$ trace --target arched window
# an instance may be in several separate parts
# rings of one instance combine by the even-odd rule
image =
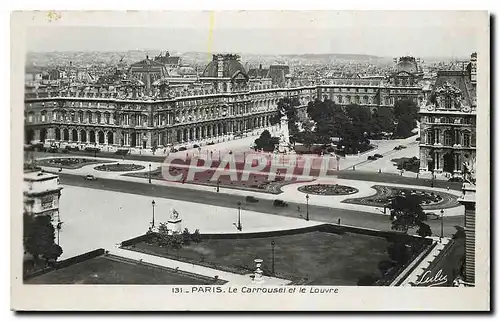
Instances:
[[[446,96],[444,100],[444,108],[447,109],[451,109],[452,107],[452,100],[450,96]]]
[[[433,130],[430,130],[426,131],[426,144],[428,144],[432,145],[434,142],[434,132]]]
[[[447,146],[452,146],[453,144],[453,138],[452,131],[449,130],[444,133],[444,145]]]
[[[471,145],[471,136],[470,132],[467,131],[463,133],[463,146],[466,147],[470,147]]]

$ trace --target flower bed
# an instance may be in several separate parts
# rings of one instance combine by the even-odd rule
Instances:
[[[114,164],[108,164],[110,165],[105,164],[98,166],[94,167],[94,169],[100,171],[119,172],[136,171],[145,169],[145,166],[134,164],[123,164],[118,163]]]
[[[357,193],[359,190],[353,187],[343,185],[335,184],[317,184],[313,185],[307,185],[299,187],[298,190],[301,192],[309,194],[330,196],[333,195],[349,195]]]
[[[421,205],[424,210],[430,210],[455,207],[459,205],[457,200],[458,198],[454,195],[437,191],[432,191],[416,189],[403,188],[379,185],[371,186],[376,190],[376,194],[366,197],[342,200],[342,202],[369,206],[382,207],[390,203],[393,198],[399,195],[416,194],[421,198]]]
[[[87,165],[93,164],[106,163],[110,163],[110,161],[101,160],[95,159],[84,158],[70,157],[64,158],[50,158],[38,160],[36,161],[36,165],[40,166],[51,167],[56,167],[70,169],[77,169]]]

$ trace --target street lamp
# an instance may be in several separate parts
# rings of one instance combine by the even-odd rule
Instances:
[[[152,204],[152,228],[156,227],[155,226],[155,217],[154,212],[155,214],[154,210],[155,206],[155,201],[153,200],[151,204]]]
[[[310,195],[306,194],[306,221],[309,221],[309,208],[308,206],[309,196]]]
[[[59,245],[60,241],[60,233],[62,222],[58,222],[56,227],[57,231],[57,245]]]
[[[149,164],[149,183],[151,183],[151,164]]]
[[[241,218],[241,202],[236,203],[238,204],[238,221],[236,225],[236,228],[239,230],[237,231],[242,231]]]
[[[274,277],[275,273],[275,241],[271,241],[272,251],[272,274]]]
[[[443,233],[444,235],[443,231],[444,219],[444,211],[442,208],[440,212],[441,214],[441,228],[440,243],[442,238],[443,238]]]

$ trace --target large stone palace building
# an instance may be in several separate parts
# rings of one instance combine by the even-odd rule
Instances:
[[[476,112],[477,108],[476,91],[476,73],[477,53],[472,53],[469,65],[462,71],[439,71],[433,88],[428,98],[420,107],[420,172],[449,173],[459,177],[462,172],[464,163],[474,164],[476,156]]]
[[[41,92],[34,91],[25,93],[25,112],[26,142],[91,144],[110,147],[147,148],[194,144],[200,145],[211,142],[231,139],[251,130],[270,126],[271,117],[275,116],[278,100],[284,97],[296,98],[300,102],[299,111],[304,113],[308,102],[317,99],[331,99],[341,105],[357,104],[371,108],[392,107],[397,99],[411,99],[419,103],[424,97],[424,92],[418,84],[422,72],[414,58],[402,57],[395,67],[395,72],[387,79],[299,79],[292,76],[288,67],[275,65],[269,69],[274,72],[260,72],[258,77],[251,76],[240,62],[240,57],[233,54],[216,54],[203,71],[194,78],[174,78],[168,75],[168,69],[161,58],[147,59],[131,65],[123,77],[108,77],[113,83],[95,85],[80,89],[75,87]]]

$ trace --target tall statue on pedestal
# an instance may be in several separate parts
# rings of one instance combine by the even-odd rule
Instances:
[[[279,139],[278,152],[281,153],[288,153],[291,151],[291,147],[289,137],[288,118],[286,114],[286,110],[285,107],[282,107],[279,112],[281,117],[280,120],[280,135]]]

